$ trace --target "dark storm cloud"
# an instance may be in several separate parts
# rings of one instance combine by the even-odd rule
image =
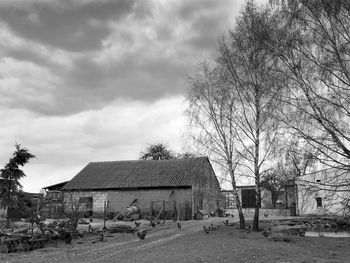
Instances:
[[[21,49],[17,49],[9,48],[6,53],[7,53],[7,56],[14,58],[14,59],[23,61],[32,62],[40,65],[44,65],[47,64],[47,60],[39,55],[35,52],[28,50]]]
[[[39,157],[25,166],[27,176],[22,182],[25,191],[38,191],[41,187],[71,179],[87,162],[94,161],[136,159],[146,144],[160,141],[166,143],[175,151],[180,151],[181,141],[186,124],[183,113],[185,109],[186,78],[192,71],[197,62],[215,52],[217,38],[232,22],[234,16],[243,0],[31,0],[0,0],[0,121],[2,125],[0,140],[0,159],[4,164],[12,152],[14,142],[19,142]]]
[[[54,103],[31,105],[35,110],[45,114],[70,114],[85,109],[93,110],[104,106],[117,98],[123,98],[133,100],[153,101],[167,95],[174,95],[184,93],[184,80],[186,77],[186,65],[177,65],[163,59],[150,61],[145,64],[140,64],[137,58],[128,57],[130,59],[124,60],[117,64],[113,64],[111,69],[106,70],[88,58],[76,60],[74,69],[69,72],[65,78],[67,87],[57,89],[54,96],[56,99]]]
[[[186,20],[193,19],[195,13],[196,14],[205,10],[210,11],[214,11],[223,6],[227,6],[226,7],[230,6],[227,0],[222,1],[202,0],[193,0],[191,1],[183,1],[179,7],[176,11],[176,12],[179,16],[181,18]]]
[[[206,13],[193,21],[193,27],[195,32],[197,32],[193,36],[188,42],[191,46],[201,49],[209,49],[213,50],[217,45],[217,41],[218,37],[223,34],[226,29],[229,28],[229,25],[224,23],[219,23],[216,21],[220,21],[221,14],[213,15],[208,16]],[[207,32],[212,32],[212,34],[208,34]]]
[[[153,101],[169,95],[185,94],[187,89],[186,78],[192,71],[197,61],[216,52],[216,40],[230,24],[232,16],[237,12],[236,3],[229,0],[222,1],[208,0],[177,1],[169,2],[125,0],[119,1],[50,1],[39,3],[18,0],[22,4],[3,5],[0,1],[0,27],[9,32],[2,36],[0,30],[0,53],[5,60],[0,58],[0,75],[5,76],[0,84],[8,87],[5,97],[7,107],[24,108],[46,115],[64,115],[101,108],[118,99]],[[1,37],[5,39],[13,37],[15,45]],[[16,85],[17,89],[13,89],[11,85]],[[26,92],[17,92],[20,88]]]
[[[60,1],[56,4],[48,3],[34,4],[24,8],[20,6],[1,6],[0,11],[0,19],[7,23],[13,31],[26,38],[56,47],[72,51],[82,51],[99,49],[101,46],[101,42],[110,32],[108,27],[103,23],[109,20],[117,21],[121,19],[131,11],[134,5],[134,0],[124,0],[120,1],[93,1],[83,5],[69,3],[68,1]]]

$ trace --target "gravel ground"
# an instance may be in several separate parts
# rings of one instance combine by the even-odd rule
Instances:
[[[53,241],[44,248],[22,253],[0,254],[0,262],[19,263],[28,262],[102,262],[223,262],[326,262],[350,262],[350,238],[331,238],[293,237],[287,242],[278,242],[270,241],[258,233],[239,231],[237,224],[230,226],[224,226],[219,218],[211,218],[210,220],[182,222],[182,226],[179,230],[176,223],[168,222],[164,225],[157,225],[154,229],[144,223],[140,227],[148,230],[145,240],[139,240],[135,234],[105,234],[105,242],[97,242],[99,236],[95,235],[87,236],[81,239],[74,240],[70,246],[60,242],[56,245]],[[204,223],[208,226],[213,221],[217,229],[207,234],[203,230]]]

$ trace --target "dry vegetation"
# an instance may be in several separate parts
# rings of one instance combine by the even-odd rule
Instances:
[[[100,262],[238,262],[348,262],[350,255],[348,248],[350,244],[350,238],[322,238],[302,237],[295,235],[289,235],[283,239],[270,239],[263,236],[261,232],[240,231],[237,219],[225,226],[222,218],[211,218],[210,220],[181,222],[182,227],[178,228],[175,222],[167,221],[165,225],[160,224],[155,227],[150,227],[148,221],[143,221],[139,228],[148,230],[145,240],[140,240],[135,233],[115,233],[105,232],[103,241],[99,241],[101,232],[85,234],[83,238],[74,239],[72,244],[66,244],[62,241],[48,243],[45,248],[27,252],[4,254],[0,254],[0,262]],[[270,220],[261,222],[262,227],[272,226],[274,232],[283,225],[291,227],[299,226],[304,219],[296,220],[285,221]],[[212,221],[216,229],[206,234],[203,230],[203,224],[209,226]],[[115,224],[123,224],[135,227],[134,222],[120,223],[109,222],[106,228],[110,228]],[[94,220],[93,225],[96,229],[102,230],[102,221]],[[80,230],[85,230],[86,225],[79,225]],[[248,220],[248,226],[252,224]],[[318,220],[310,220],[316,222]]]

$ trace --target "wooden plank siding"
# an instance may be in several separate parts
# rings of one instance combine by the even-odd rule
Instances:
[[[217,210],[221,196],[219,183],[216,177],[208,158],[204,157],[176,160],[148,161],[123,161],[91,163],[84,168],[68,183],[62,189],[65,193],[65,199],[71,198],[92,197],[93,209],[94,214],[103,214],[104,203],[107,199],[109,203],[108,211],[117,213],[123,210],[137,198],[137,205],[143,214],[150,213],[150,201],[174,201],[183,208],[182,220],[186,220],[191,219],[198,210],[207,210],[209,213]]]

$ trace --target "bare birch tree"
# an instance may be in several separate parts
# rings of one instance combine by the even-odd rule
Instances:
[[[245,229],[245,221],[240,200],[236,186],[236,178],[235,171],[239,161],[235,146],[237,138],[237,131],[235,123],[233,120],[237,110],[235,93],[231,85],[227,82],[226,78],[221,69],[207,62],[203,62],[198,67],[197,74],[191,77],[189,81],[191,89],[188,99],[189,103],[189,107],[187,111],[188,116],[193,138],[197,146],[215,156],[216,161],[227,171],[230,176],[232,186],[240,221],[240,228]]]
[[[350,166],[350,129],[349,125],[350,119],[350,2],[346,0],[335,1],[331,0],[298,0],[280,1],[270,1],[274,9],[279,16],[272,47],[275,53],[283,64],[282,70],[289,81],[288,87],[289,91],[284,99],[290,106],[285,109],[283,122],[297,132],[310,145],[318,151],[317,159],[324,166],[338,171],[324,183],[335,190],[341,187],[340,191],[349,191],[350,185],[348,174]]]
[[[270,51],[269,43],[273,26],[270,21],[271,15],[267,9],[255,5],[254,1],[249,1],[236,23],[236,27],[225,36],[220,44],[220,56],[217,61],[227,73],[229,81],[237,99],[237,109],[234,115],[234,124],[237,128],[237,140],[240,144],[239,154],[245,161],[249,170],[253,176],[255,181],[255,192],[256,200],[253,227],[253,231],[258,231],[259,211],[260,203],[260,178],[265,169],[268,169],[268,161],[271,157],[273,148],[278,142],[280,131],[279,122],[274,117],[278,105],[281,101],[279,97],[281,93],[282,81],[281,75],[276,72],[277,63],[277,59]],[[278,82],[275,78],[281,78]]]

